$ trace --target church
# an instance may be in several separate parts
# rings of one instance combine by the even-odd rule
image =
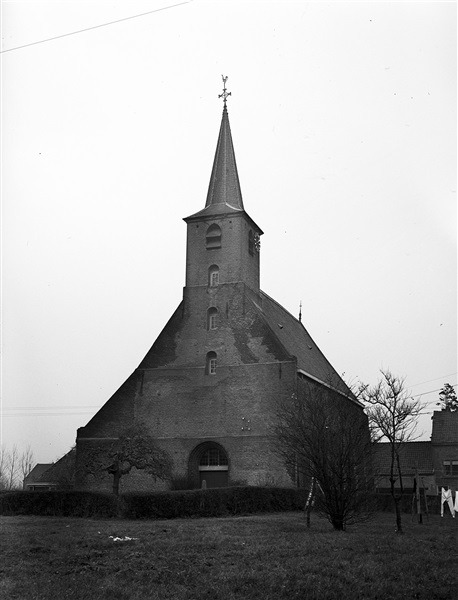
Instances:
[[[295,485],[275,450],[273,430],[278,407],[296,394],[306,395],[304,383],[334,389],[350,409],[362,413],[362,407],[317,346],[301,322],[260,289],[260,259],[262,230],[245,209],[239,180],[227,107],[226,77],[224,79],[223,112],[205,207],[184,218],[187,226],[186,275],[182,301],[138,367],[86,425],[78,429],[76,447],[77,489],[111,490],[111,477],[99,480],[83,474],[85,455],[95,448],[105,449],[125,429],[142,422],[159,446],[168,452],[173,461],[173,476],[187,481],[190,488],[227,486],[235,483],[253,485]],[[150,475],[134,468],[129,475],[122,478],[121,491],[159,489]]]

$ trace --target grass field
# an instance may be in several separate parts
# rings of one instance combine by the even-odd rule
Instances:
[[[0,517],[1,537],[0,598],[27,600],[67,599],[84,600],[195,599],[228,600],[238,598],[272,600],[286,599],[323,600],[387,599],[458,600],[458,519],[430,516],[421,526],[404,515],[405,535],[394,535],[394,515],[382,512],[371,522],[352,527],[345,533],[333,531],[328,523],[312,515],[312,528],[307,530],[302,513],[275,514],[229,518],[159,521],[96,520],[44,517]]]

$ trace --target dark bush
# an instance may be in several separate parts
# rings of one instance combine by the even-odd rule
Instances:
[[[190,490],[195,489],[196,485],[195,484],[190,477],[186,476],[173,476],[169,481],[171,491],[172,490],[179,490],[181,491],[186,490]]]
[[[201,490],[174,491],[153,493],[130,493],[123,495],[124,507],[123,516],[127,518],[156,518],[199,517],[212,517],[263,512],[301,510],[305,503],[308,491],[291,488],[241,487],[226,487]]]
[[[35,492],[25,491],[13,491],[0,495],[0,515],[32,515],[86,517],[117,517],[119,503],[117,498],[111,494],[77,491],[39,491]]]
[[[9,492],[0,495],[0,515],[32,515],[107,518],[108,517],[162,519],[200,517],[214,517],[264,512],[299,510],[303,508],[307,495],[306,491],[293,488],[284,488],[250,487],[246,486],[179,491],[170,491],[151,493],[128,493],[119,497],[109,494],[79,491],[51,491],[33,492],[23,491]]]

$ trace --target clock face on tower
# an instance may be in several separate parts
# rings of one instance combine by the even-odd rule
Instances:
[[[254,247],[257,252],[260,252],[260,244],[261,246],[260,238],[259,234],[256,233],[254,236]]]

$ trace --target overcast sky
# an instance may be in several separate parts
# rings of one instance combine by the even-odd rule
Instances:
[[[349,381],[377,382],[382,367],[406,378],[406,386],[428,404],[419,428],[429,440],[433,410],[443,383],[457,384],[456,121],[456,2],[191,2],[101,27],[97,26],[169,6],[173,1],[101,1],[2,2],[2,22],[3,368],[2,444],[23,449],[30,444],[38,463],[56,460],[74,444],[77,427],[84,426],[139,364],[181,300],[185,271],[185,218],[204,207],[222,111],[222,74],[228,75],[228,107],[245,209],[265,232],[261,242],[261,288],[297,317],[301,300],[303,323],[334,367]],[[81,30],[88,30],[38,44],[33,43]]]

